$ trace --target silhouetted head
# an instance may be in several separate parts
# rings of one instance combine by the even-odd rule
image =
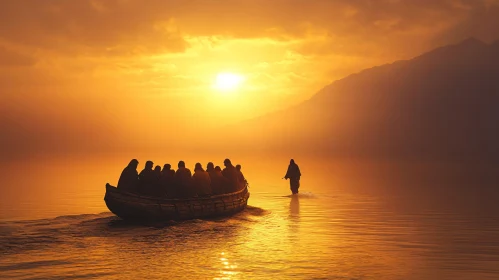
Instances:
[[[224,166],[227,166],[225,167],[230,166],[232,165],[232,164],[230,160],[231,159],[225,159],[224,162]]]
[[[154,170],[156,173],[160,173],[161,171],[161,166],[157,165]]]
[[[291,159],[290,162],[290,164],[295,164],[294,159]]]
[[[213,170],[214,168],[214,164],[211,162],[210,161],[207,165],[207,170]]]
[[[139,163],[137,159],[133,159],[129,162],[128,167],[132,168],[137,169]]]
[[[154,164],[153,163],[152,161],[147,161],[145,165],[145,168],[148,169],[152,169]]]
[[[164,172],[166,170],[170,170],[171,169],[171,165],[169,164],[164,164],[163,168]]]
[[[204,171],[204,169],[202,167],[201,163],[196,163],[195,166],[194,171]]]
[[[216,166],[215,169],[216,171],[221,172],[221,167],[220,166]]]
[[[178,168],[185,168],[185,162],[183,161],[179,161],[178,166]]]
[[[237,163],[236,168],[239,172],[241,170],[241,166],[242,165],[238,164]]]

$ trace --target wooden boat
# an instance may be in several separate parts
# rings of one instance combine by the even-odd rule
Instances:
[[[247,186],[243,189],[239,191],[231,193],[204,197],[197,197],[185,199],[175,199],[156,197],[141,195],[120,190],[110,184],[106,184],[106,193],[104,199],[107,206],[110,211],[119,217],[125,220],[146,221],[156,221],[183,220],[201,218],[207,218],[231,215],[244,209],[247,205],[249,194]]]

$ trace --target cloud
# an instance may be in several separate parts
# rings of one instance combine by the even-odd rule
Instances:
[[[228,1],[218,0],[192,1],[170,0],[151,0],[146,2],[135,0],[75,0],[71,1],[59,0],[37,1],[19,0],[17,1],[1,1],[0,8],[1,36],[9,40],[37,45],[42,44],[70,43],[107,48],[122,44],[135,44],[154,49],[161,46],[168,50],[182,50],[187,47],[178,34],[183,32],[196,36],[226,35],[236,37],[251,38],[275,35],[276,32],[301,37],[309,32],[311,27],[320,27],[335,35],[356,35],[373,39],[388,32],[406,31],[423,26],[429,27],[442,22],[464,17],[478,10],[490,9],[496,6],[497,2],[489,0],[462,1],[456,0],[383,0],[375,1],[365,0],[339,1],[277,0],[273,1],[255,0],[240,0]]]
[[[296,50],[305,54],[316,54],[377,55],[385,49],[388,54],[413,55],[442,43],[438,38],[452,39],[473,36],[488,40],[497,39],[497,11],[499,4],[496,0],[381,0],[377,1],[365,0],[338,1],[278,0],[271,1],[257,0],[235,0],[231,1],[217,0],[192,1],[176,0],[152,0],[145,2],[137,0],[53,0],[41,1],[19,0],[0,2],[0,40],[19,45],[73,55],[131,56],[183,52],[192,47],[186,38],[194,38],[198,36],[228,38],[269,38],[286,41],[301,39],[306,41],[304,46]]]
[[[19,1],[0,1],[0,38],[11,43],[62,52],[85,54],[122,54],[169,52],[177,52],[182,51],[187,47],[186,43],[171,25],[170,16],[162,17],[165,6],[161,5],[157,6],[144,5],[141,1],[121,1],[117,0],[103,1],[84,1],[80,0],[72,1],[55,0],[43,1],[36,1],[23,0]]]
[[[455,42],[469,36],[475,36],[488,41],[498,39],[499,4],[497,0],[380,0],[318,1],[298,0],[229,0],[152,0],[145,2],[137,0],[51,0],[41,1],[19,0],[15,1],[0,1],[0,63],[7,67],[20,66],[31,67],[25,73],[8,72],[9,84],[28,84],[31,76],[36,84],[48,80],[48,84],[85,79],[110,80],[145,85],[157,85],[162,88],[180,88],[184,85],[175,76],[194,76],[202,80],[218,68],[249,71],[251,75],[256,75],[246,61],[252,60],[254,65],[267,65],[266,69],[257,70],[276,77],[286,72],[316,72],[314,84],[325,83],[367,67],[412,57],[438,46]],[[191,79],[186,87],[203,82]],[[324,76],[329,73],[337,73],[328,78]],[[167,65],[175,65],[174,70]]]
[[[13,100],[24,105],[17,114],[33,109],[27,116],[35,121],[28,130],[46,126],[47,133],[66,135],[63,131],[72,125],[57,117],[38,121],[38,116],[51,109],[33,106],[41,99],[51,100],[62,106],[69,101],[72,108],[81,108],[88,120],[74,117],[73,123],[82,123],[85,128],[105,122],[108,117],[101,107],[110,106],[113,113],[127,120],[127,131],[139,130],[155,139],[154,126],[142,126],[147,120],[180,119],[192,126],[202,126],[204,119],[198,115],[211,115],[211,123],[224,124],[230,114],[233,121],[249,118],[303,101],[330,82],[366,68],[416,56],[435,47],[455,42],[470,36],[489,41],[499,39],[499,0],[493,0],[282,0],[45,0],[0,1],[0,99],[10,106]],[[211,89],[212,80],[217,72],[239,72],[247,78],[235,102],[225,100]],[[129,117],[131,108],[140,118]],[[25,135],[45,135],[39,131]]]
[[[0,45],[0,67],[31,66],[35,64],[36,63],[36,59],[34,57],[16,52],[17,51],[10,50]]]
[[[475,37],[487,42],[491,42],[499,39],[499,20],[499,1],[485,1],[485,4],[470,10],[465,19],[452,26],[434,38],[435,43],[441,45],[446,44],[449,42],[455,42],[470,37]]]

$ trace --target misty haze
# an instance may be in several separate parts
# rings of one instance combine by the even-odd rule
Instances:
[[[146,1],[21,1],[0,2],[0,255],[0,279],[145,279],[499,279],[499,1],[356,1],[236,1]],[[182,161],[193,174],[207,172],[209,191],[182,198],[167,193],[140,193],[146,187],[136,173],[137,191],[120,191],[119,180],[132,159],[138,159],[138,174],[149,160],[162,167],[169,163],[177,177]],[[235,189],[216,192],[212,172],[208,175],[208,162],[223,169],[224,186],[229,186],[231,165],[239,165],[242,177]],[[217,199],[224,203],[220,214],[196,214],[194,203],[213,203],[212,211],[217,211]],[[187,204],[185,217],[175,203],[175,216],[168,216],[164,206],[171,202]],[[133,211],[119,204],[128,199],[139,206]],[[147,202],[158,208],[143,210]],[[169,188],[180,187],[177,178]]]

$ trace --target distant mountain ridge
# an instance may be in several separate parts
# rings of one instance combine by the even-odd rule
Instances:
[[[499,160],[499,41],[489,44],[470,38],[458,44],[441,47],[412,59],[367,69],[326,86],[310,99],[292,108],[274,113],[241,123],[227,134],[227,138],[248,150],[293,154],[381,157],[398,158],[417,158],[463,160]]]

